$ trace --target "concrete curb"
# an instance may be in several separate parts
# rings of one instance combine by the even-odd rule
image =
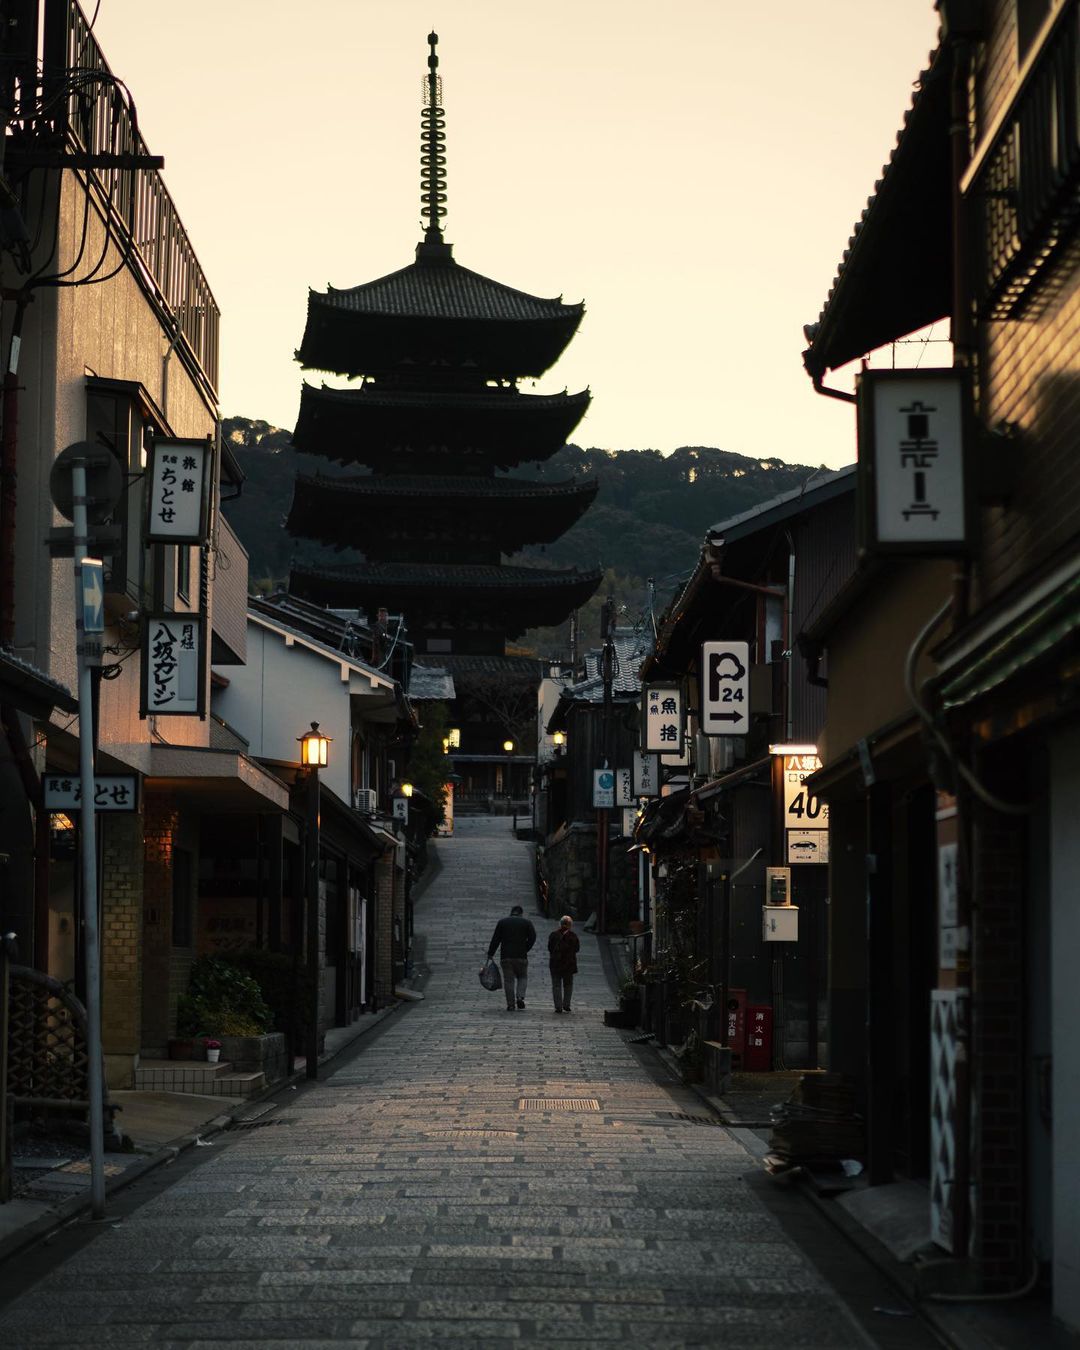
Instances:
[[[120,1175],[106,1180],[106,1199],[160,1167],[172,1162],[198,1142],[223,1133],[235,1120],[244,1118],[251,1108],[282,1092],[308,1081],[304,1069],[295,1072],[210,1120],[200,1127],[164,1144],[141,1161],[130,1165]],[[90,1196],[88,1191],[68,1198],[19,1229],[0,1240],[0,1265],[68,1225],[90,1210]],[[335,1059],[403,1006],[396,1003],[372,1015],[361,1029],[342,1044],[320,1056],[319,1068]]]

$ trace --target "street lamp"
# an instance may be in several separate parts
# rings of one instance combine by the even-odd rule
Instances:
[[[311,985],[305,1053],[307,1079],[317,1079],[320,998],[319,931],[319,892],[320,808],[319,769],[327,766],[330,738],[320,731],[318,722],[311,722],[309,731],[296,738],[300,746],[300,761],[306,772],[305,901],[307,908],[306,934],[309,978]]]
[[[565,748],[566,742],[566,736],[565,732],[558,730],[553,733],[552,741],[556,754],[561,754]]]
[[[447,738],[450,748],[455,749],[460,748],[461,742],[461,732],[459,728],[449,728]]]
[[[407,781],[401,783],[400,788],[401,793],[405,798],[409,798],[413,795],[414,787],[412,783]]]

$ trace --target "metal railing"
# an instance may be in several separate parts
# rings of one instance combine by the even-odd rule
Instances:
[[[218,375],[220,312],[175,206],[157,169],[97,167],[85,171],[96,181],[115,218],[133,245],[133,258],[144,280],[178,328],[211,387],[216,391]],[[132,123],[130,113],[79,4],[68,0],[62,64],[68,88],[65,132],[89,154],[150,154],[144,140]],[[46,83],[58,75],[46,67]]]
[[[1080,218],[1080,33],[1078,0],[1064,5],[1053,30],[1027,70],[976,171],[969,190],[975,202],[983,264],[979,301],[980,314],[987,319],[1018,318],[1038,300],[1050,268],[1074,240]]]

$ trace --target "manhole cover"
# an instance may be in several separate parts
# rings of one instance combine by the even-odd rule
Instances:
[[[588,1098],[524,1098],[519,1100],[518,1109],[522,1111],[542,1112],[547,1111],[590,1112],[598,1112],[600,1108],[598,1099]]]

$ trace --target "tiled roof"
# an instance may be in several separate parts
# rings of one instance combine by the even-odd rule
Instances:
[[[849,465],[837,470],[811,475],[800,487],[778,495],[745,511],[725,519],[710,527],[708,534],[728,539],[750,533],[755,529],[762,528],[775,522],[765,519],[776,513],[789,515],[805,506],[818,506],[825,500],[846,490],[854,491],[856,466]]]
[[[76,698],[68,688],[17,655],[7,647],[0,649],[0,682],[16,691],[13,701],[15,706],[38,715],[45,715],[47,711],[55,707],[67,712],[77,711],[78,705]]]
[[[486,388],[464,391],[433,389],[418,390],[388,387],[372,382],[359,389],[339,389],[325,385],[316,386],[304,381],[301,397],[311,399],[320,405],[334,405],[351,409],[378,407],[399,409],[403,411],[436,408],[452,411],[512,413],[527,417],[533,414],[588,406],[591,396],[588,389],[572,394],[565,391],[554,394],[525,394],[514,388]]]
[[[340,567],[293,567],[294,576],[400,587],[453,589],[460,587],[542,590],[576,586],[586,582],[599,583],[603,572],[583,572],[576,569],[547,569],[508,565],[379,562],[366,562]]]
[[[457,697],[453,677],[444,666],[426,666],[415,660],[410,670],[408,696],[411,702],[449,701]]]
[[[443,499],[449,497],[506,500],[534,499],[540,501],[558,498],[593,498],[598,488],[598,480],[568,480],[552,483],[524,479],[473,477],[461,475],[439,475],[382,474],[358,476],[297,475],[297,483],[341,495],[374,496],[388,498],[410,497]]]
[[[395,272],[352,288],[339,290],[329,286],[325,293],[311,291],[310,302],[314,306],[370,315],[434,319],[525,321],[580,318],[584,308],[582,304],[565,305],[560,298],[546,299],[509,287],[459,265],[447,256],[436,264],[425,261],[417,261]]]
[[[635,632],[614,634],[615,658],[612,694],[638,696],[641,688],[640,668],[651,647],[647,636]],[[585,656],[587,678],[564,688],[562,700],[584,702],[603,702],[603,685],[600,648],[589,652]]]
[[[437,660],[456,677],[466,677],[472,675],[514,675],[541,678],[548,664],[538,658],[515,655],[488,654],[484,655],[458,654],[439,654]],[[416,664],[437,658],[421,656],[417,658]]]

